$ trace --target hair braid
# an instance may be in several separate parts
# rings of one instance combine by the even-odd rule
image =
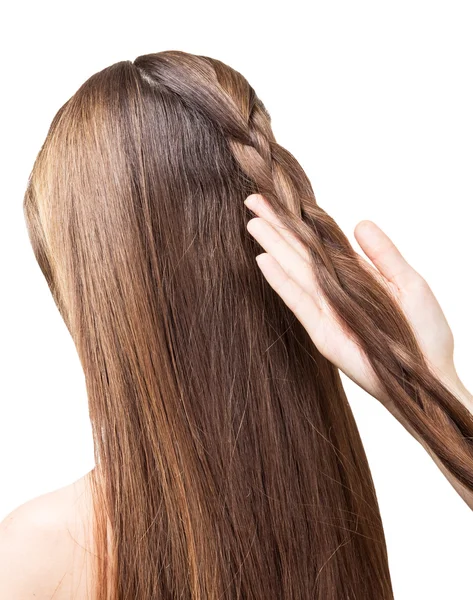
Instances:
[[[219,60],[173,50],[139,56],[133,61],[121,61],[91,76],[57,113],[33,168],[23,206],[34,251],[76,346],[84,370],[97,466],[90,478],[94,525],[94,587],[96,600],[149,599],[218,600],[314,598],[326,600],[393,600],[384,530],[368,460],[336,366],[320,353],[289,307],[270,289],[252,257],[259,244],[246,232],[244,197],[253,191],[265,195],[282,222],[307,249],[320,291],[320,300],[361,348],[379,380],[379,400],[391,404],[458,480],[473,490],[472,447],[473,417],[429,369],[408,321],[380,275],[358,255],[334,220],[318,205],[309,180],[296,159],[275,140],[268,111],[245,78]]]
[[[312,187],[302,168],[293,155],[277,143],[271,128],[270,115],[245,78],[239,73],[216,59],[173,51],[137,57],[133,64],[147,73],[217,124],[224,132],[234,156],[244,173],[254,182],[259,193],[266,197],[281,220],[309,250],[320,288],[341,325],[355,340],[365,353],[383,389],[393,404],[438,457],[449,471],[468,488],[473,490],[473,417],[463,404],[443,385],[429,367],[408,321],[399,310],[394,297],[376,274],[365,266],[336,222],[317,204]]]
[[[360,344],[380,382],[396,407],[452,473],[468,488],[473,489],[473,418],[468,410],[437,378],[428,365],[408,321],[400,316],[393,305],[396,301],[387,287],[364,266],[339,226],[317,203],[309,182],[298,162],[289,152],[277,144],[270,130],[268,119],[257,103],[249,121],[251,141],[257,140],[253,147],[231,140],[230,144],[242,169],[257,182],[260,192],[269,198],[282,221],[309,249],[323,293],[345,330]],[[263,181],[264,187],[259,185],[258,175],[261,170],[254,160],[255,148],[263,148],[259,162],[266,165],[266,177]],[[273,177],[273,188],[266,184],[270,172]],[[452,445],[451,433],[452,423],[457,431]]]
[[[386,392],[417,433],[422,436],[448,469],[466,486],[473,490],[473,419],[471,414],[432,373],[407,320],[399,317],[393,306],[395,300],[390,294],[388,288],[365,267],[336,222],[317,204],[309,183],[299,164],[291,154],[275,142],[271,133],[266,139],[266,145],[262,142],[269,127],[269,119],[262,125],[263,113],[255,103],[256,119],[250,118],[250,132],[257,123],[256,133],[251,134],[251,140],[258,140],[258,145],[244,147],[238,140],[229,142],[242,169],[259,184],[257,176],[261,169],[254,167],[255,148],[264,148],[264,154],[260,154],[260,162],[266,164],[266,174],[272,173],[274,195],[264,179],[265,189],[259,186],[261,193],[269,198],[282,221],[309,249],[323,293],[344,328],[361,346]],[[452,445],[451,432],[452,423],[458,433]],[[299,213],[303,221],[296,220]]]

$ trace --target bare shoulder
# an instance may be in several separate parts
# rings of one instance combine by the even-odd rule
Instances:
[[[92,578],[93,554],[91,528],[92,510],[88,473],[75,482],[27,501],[12,511],[0,524],[0,598],[19,600],[34,598],[38,600],[62,600],[73,598],[77,600],[92,600],[90,593]]]

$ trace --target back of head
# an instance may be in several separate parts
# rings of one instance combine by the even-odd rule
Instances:
[[[415,341],[382,287],[360,266],[343,233],[316,202],[309,181],[294,157],[274,141],[268,112],[241,74],[215,59],[170,50],[115,64],[91,76],[57,112],[31,173],[24,206],[33,249],[75,343],[85,373],[96,456],[94,507],[97,553],[97,599],[213,599],[314,598],[332,600],[392,598],[385,543],[376,497],[363,447],[336,368],[317,351],[302,326],[265,281],[253,257],[261,250],[245,228],[249,215],[242,201],[252,192],[263,193],[288,227],[308,246],[329,302],[366,342],[380,373],[393,381],[405,376],[384,336],[391,335],[415,350]]]

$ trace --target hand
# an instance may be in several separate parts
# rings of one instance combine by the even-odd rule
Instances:
[[[263,196],[253,193],[244,202],[257,216],[248,222],[247,229],[266,251],[256,257],[260,269],[268,282],[299,320],[322,355],[370,394],[384,403],[389,403],[367,358],[359,347],[341,328],[321,292],[309,260],[308,252],[301,244],[282,224]],[[387,235],[373,221],[363,220],[355,227],[355,237],[364,252],[376,268],[366,261],[368,267],[376,278],[390,289],[414,330],[422,351],[434,372],[446,383],[461,386],[453,361],[454,338],[442,309],[426,281],[408,263]]]

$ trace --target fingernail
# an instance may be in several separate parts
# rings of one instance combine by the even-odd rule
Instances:
[[[255,256],[256,261],[258,264],[259,266],[260,262],[261,257],[266,253],[262,253],[260,254]]]
[[[246,198],[244,202],[246,206],[251,208],[256,206],[259,200],[259,195],[257,194],[251,194]]]

